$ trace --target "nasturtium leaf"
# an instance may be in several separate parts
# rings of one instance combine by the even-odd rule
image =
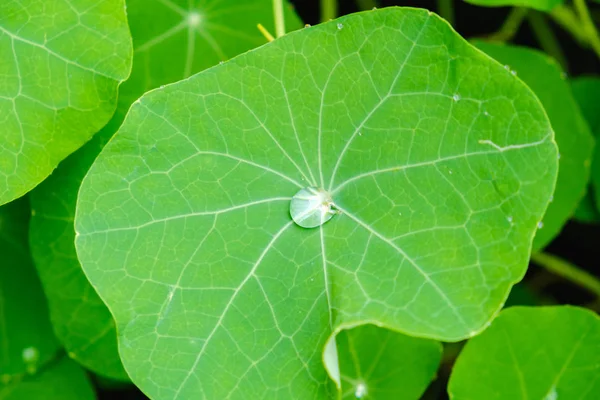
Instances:
[[[580,108],[583,115],[596,139],[596,144],[591,165],[591,188],[588,188],[588,192],[580,204],[575,213],[576,219],[588,222],[600,222],[600,145],[597,144],[600,137],[600,78],[596,77],[580,77],[571,81],[571,86],[573,94]]]
[[[111,118],[116,106],[118,85],[129,76],[131,65],[131,40],[126,19],[124,0],[49,0],[37,1],[1,0],[0,8],[0,204],[4,204],[28,192],[51,174],[61,160],[80,147]]]
[[[363,325],[347,330],[342,330],[336,335],[342,386],[342,399],[378,399],[415,400],[419,399],[435,375],[441,359],[442,347],[440,343],[432,340],[411,337],[373,325]]]
[[[571,399],[592,400],[600,398],[600,320],[594,312],[585,309],[567,306],[546,307],[512,307],[503,311],[482,334],[469,340],[456,361],[450,380],[448,391],[452,400],[485,399],[525,400],[530,399]]]
[[[526,7],[542,11],[551,11],[555,7],[560,4],[564,3],[564,0],[464,0],[467,2],[476,5],[486,7],[503,7],[507,6]]]
[[[34,372],[42,365],[54,357],[59,349],[59,344],[54,336],[48,313],[48,309],[44,295],[30,255],[27,240],[27,233],[30,211],[27,198],[23,198],[0,207],[0,253],[2,257],[0,264],[0,381],[6,381],[10,376]]]
[[[5,400],[92,400],[96,399],[93,387],[85,371],[75,362],[67,358],[62,359],[48,364],[34,376],[25,376],[7,383],[0,382],[0,399]]]
[[[522,47],[494,44],[477,41],[476,46],[506,66],[506,68],[518,75],[535,93],[543,105],[551,122],[560,154],[558,178],[555,193],[533,242],[533,250],[539,250],[545,247],[561,230],[564,225],[573,214],[584,195],[589,181],[591,159],[594,145],[594,139],[583,117],[559,66],[554,60],[539,51]]]
[[[116,379],[127,379],[118,354],[115,328],[112,316],[81,270],[74,246],[75,233],[73,223],[78,189],[85,174],[104,145],[118,129],[131,102],[148,90],[183,78],[218,63],[221,56],[232,56],[250,49],[266,41],[256,27],[258,22],[273,30],[272,0],[254,0],[241,3],[237,0],[223,0],[171,3],[158,0],[129,0],[127,4],[128,17],[134,44],[134,60],[132,76],[119,88],[119,105],[113,118],[106,127],[81,149],[66,159],[49,178],[32,191],[31,198],[34,214],[31,221],[30,240],[33,256],[49,301],[51,315],[56,334],[73,358],[97,373]],[[297,29],[302,25],[293,12],[288,12],[287,29]],[[200,16],[197,26],[189,23],[196,21],[192,16]]]
[[[391,8],[356,14],[293,33],[176,84],[146,94],[133,105],[120,129],[95,161],[81,186],[75,220],[77,253],[87,275],[113,313],[118,326],[120,353],[132,380],[154,399],[215,398],[329,398],[331,387],[320,359],[335,367],[335,352],[321,352],[340,329],[368,323],[431,339],[460,340],[480,332],[501,306],[511,285],[524,275],[533,236],[554,188],[557,170],[557,151],[551,126],[537,98],[518,78],[458,36],[444,20],[423,9]],[[292,196],[311,185],[328,191],[339,213],[318,228],[302,228],[294,223],[289,212]]]

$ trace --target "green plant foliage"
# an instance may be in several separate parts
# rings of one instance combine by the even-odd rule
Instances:
[[[93,140],[63,162],[51,176],[31,193],[32,207],[35,211],[31,224],[30,239],[33,255],[48,298],[54,327],[57,335],[72,356],[88,368],[100,374],[117,379],[127,379],[117,352],[116,333],[112,316],[87,280],[78,262],[74,245],[75,234],[73,224],[77,193],[83,177],[104,145],[116,131],[132,101],[148,90],[178,80],[218,63],[221,58],[238,54],[266,41],[255,26],[259,21],[272,30],[272,5],[270,0],[255,0],[242,3],[236,0],[204,2],[198,0],[198,7],[192,6],[188,11],[173,3],[156,0],[129,0],[127,9],[135,50],[132,76],[119,89],[119,106],[112,120]],[[291,11],[288,15],[288,29],[296,29],[302,25]]]
[[[457,360],[452,373],[448,391],[452,400],[483,399],[504,399],[508,400],[533,399],[571,399],[592,400],[600,398],[600,320],[596,314],[586,309],[566,306],[548,307],[512,307],[502,311],[487,330],[467,343]]]
[[[477,41],[475,45],[515,73],[533,90],[542,103],[550,119],[554,131],[560,154],[558,180],[553,200],[544,216],[542,228],[537,232],[533,245],[534,250],[541,250],[557,235],[574,212],[585,193],[589,178],[589,173],[594,143],[593,137],[583,117],[559,66],[553,59],[538,51],[522,47],[493,44]]]
[[[480,332],[501,306],[512,284],[523,277],[533,237],[554,189],[558,159],[551,126],[537,98],[518,78],[464,41],[444,20],[424,10],[391,8],[356,14],[291,34],[184,81],[149,93],[134,103],[120,129],[98,157],[81,185],[75,222],[77,254],[88,277],[110,308],[118,325],[120,353],[133,382],[154,399],[219,398],[329,398],[331,387],[321,361],[325,342],[343,328],[370,322],[417,336],[457,341]],[[338,214],[318,229],[296,227],[289,214],[291,197],[305,186],[319,186],[331,193]],[[326,363],[332,369],[336,360],[327,352]]]
[[[347,330],[342,330],[336,337],[339,357],[342,388],[342,399],[378,399],[413,400],[419,399],[435,375],[441,359],[442,347],[440,343],[431,340],[415,338],[372,325],[364,325]]]
[[[588,124],[596,139],[600,138],[600,78],[594,77],[582,77],[571,80],[571,86],[573,94]],[[600,222],[600,145],[596,144],[591,169],[591,176],[592,186],[580,204],[575,213],[575,218],[581,221],[588,222]]]
[[[44,180],[64,158],[81,146],[110,119],[115,109],[118,85],[129,76],[131,65],[131,42],[124,9],[124,0],[55,0],[33,1],[3,0],[0,4],[0,124],[0,205],[23,195]]]
[[[0,266],[0,381],[4,381],[15,375],[32,373],[55,356],[59,348],[59,344],[54,336],[48,314],[47,304],[30,256],[27,241],[27,229],[30,213],[28,201],[26,197],[0,207],[0,252],[2,259]]]
[[[475,5],[487,7],[500,7],[509,6],[526,7],[542,11],[550,11],[559,4],[563,4],[565,0],[464,0],[467,2]]]
[[[37,374],[33,376],[22,377],[7,384],[0,384],[0,399],[5,400],[92,400],[97,399],[90,381],[85,372],[77,363],[67,358],[49,364]]]

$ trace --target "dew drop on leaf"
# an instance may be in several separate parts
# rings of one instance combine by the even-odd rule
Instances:
[[[308,187],[302,189],[295,194],[292,199],[290,205],[290,214],[295,223],[300,226],[306,228],[312,228],[320,226],[331,219],[337,212],[330,194],[326,191],[320,188],[314,187]]]
[[[542,229],[544,225],[542,221],[540,221],[539,223],[538,221],[537,227],[538,229]]]
[[[367,388],[365,384],[364,383],[360,383],[356,385],[355,396],[358,399],[360,399],[364,397],[367,393]]]
[[[343,24],[342,23],[338,23],[337,25],[337,29],[340,30],[344,29],[343,28]]]
[[[454,94],[453,96],[453,100],[457,102],[460,100],[460,95],[458,94]]]

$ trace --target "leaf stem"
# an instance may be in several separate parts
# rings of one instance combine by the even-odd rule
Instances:
[[[568,69],[568,63],[555,35],[547,21],[544,15],[539,12],[529,12],[528,19],[529,23],[535,35],[543,50],[557,61],[566,72]]]
[[[360,10],[364,10],[364,11],[368,10],[372,10],[372,9],[377,7],[377,1],[375,0],[357,0],[357,4]]]
[[[273,6],[275,25],[275,29],[276,37],[278,38],[285,35],[285,23],[283,9],[283,0],[273,0]]]
[[[321,0],[321,22],[326,22],[337,17],[338,7],[337,0]]]
[[[549,15],[550,15],[554,22],[570,33],[574,40],[575,40],[582,46],[587,48],[589,46],[586,35],[582,28],[576,15],[572,9],[565,5],[559,5],[552,9]]]
[[[588,41],[595,52],[600,59],[600,37],[592,19],[588,8],[585,0],[574,0],[574,5],[576,9],[582,24],[582,29],[586,34]]]
[[[487,39],[503,43],[511,40],[515,35],[518,31],[524,19],[527,15],[529,10],[523,7],[513,7],[508,15],[505,20],[503,24],[498,31],[492,34]]]
[[[437,7],[439,15],[447,21],[450,25],[454,26],[455,21],[454,14],[454,9],[453,0],[437,0]]]
[[[563,259],[551,254],[541,252],[532,254],[531,259],[533,262],[545,268],[553,273],[569,280],[594,294],[598,297],[600,297],[600,281],[596,277]]]
[[[259,23],[257,26],[258,29],[269,42],[271,42],[275,40],[275,39],[272,35],[263,25]]]

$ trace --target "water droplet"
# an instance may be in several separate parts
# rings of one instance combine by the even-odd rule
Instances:
[[[451,175],[454,173],[452,172],[454,171],[450,170],[447,172]]]
[[[305,24],[305,28],[307,28],[311,27],[311,24]]]
[[[542,229],[544,225],[542,221],[540,221],[539,223],[538,221],[537,227],[538,229]]]
[[[39,357],[39,352],[37,348],[33,347],[28,347],[22,350],[22,358],[25,363],[30,364],[35,363],[38,361]]]
[[[562,158],[561,157],[560,153],[558,153],[557,158],[558,159]]]
[[[365,384],[364,383],[360,383],[356,385],[355,393],[355,397],[358,399],[360,399],[364,397],[367,393],[367,388]]]
[[[377,10],[377,7],[373,7],[372,10]]]
[[[321,188],[313,187],[308,187],[302,189],[295,194],[290,203],[290,214],[295,223],[300,226],[306,228],[312,228],[320,226],[331,219],[337,212],[330,194]]]
[[[554,198],[553,194],[552,196],[550,196],[549,202],[553,202]]]
[[[343,28],[343,24],[342,23],[338,23],[337,25],[337,29],[340,30],[344,29]]]
[[[512,216],[508,216],[507,219],[508,222],[511,223],[513,222],[513,218]]]
[[[223,63],[225,62],[221,60],[220,62],[219,60],[219,65],[225,64]]]
[[[165,85],[160,85],[160,89],[164,89]]]
[[[490,115],[488,111],[484,111],[484,115],[487,116],[489,116]]]
[[[459,101],[461,97],[460,96],[459,94],[454,94],[453,96],[453,100],[457,102]]]
[[[504,68],[509,71],[510,71],[510,66],[508,65],[504,65]]]
[[[518,75],[517,74],[517,71],[515,70],[511,70],[511,74],[514,76]]]

